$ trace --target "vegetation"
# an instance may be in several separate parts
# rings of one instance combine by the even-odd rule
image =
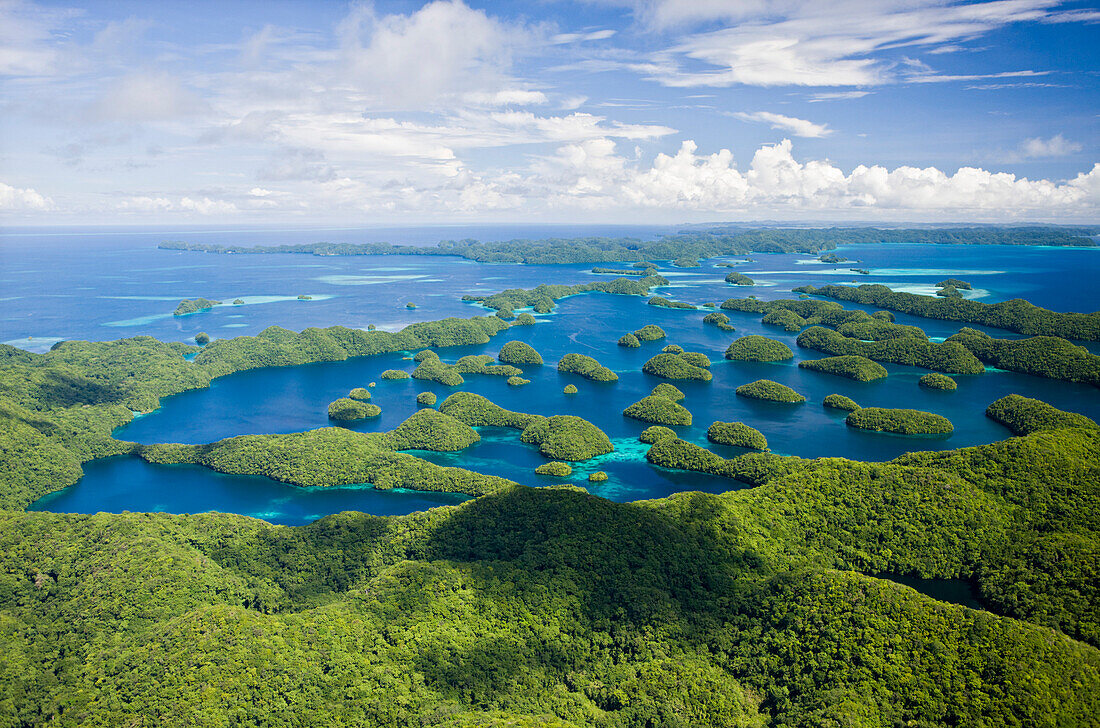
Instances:
[[[624,416],[642,421],[668,426],[687,426],[692,424],[692,415],[687,409],[671,399],[661,396],[649,395],[631,405],[622,412]]]
[[[648,305],[668,308],[696,310],[696,306],[687,302],[675,301],[659,296],[653,296],[647,301]]]
[[[730,319],[727,315],[719,311],[715,311],[703,317],[703,322],[716,325],[721,331],[732,331],[736,329],[729,323]]]
[[[411,376],[407,371],[392,369],[387,369],[380,374],[380,378],[386,380],[392,380],[407,379]]]
[[[869,305],[933,319],[963,322],[1004,329],[1027,335],[1055,336],[1072,339],[1095,341],[1100,340],[1100,313],[1060,313],[1037,307],[1021,298],[990,304],[959,298],[942,298],[894,291],[883,285],[863,285],[855,288],[831,285],[816,289],[809,287],[808,293]]]
[[[577,374],[589,380],[607,382],[617,381],[618,377],[613,371],[601,365],[593,358],[585,355],[570,353],[562,357],[557,366],[558,372]]]
[[[432,409],[422,409],[417,411],[396,428],[385,435],[384,441],[386,446],[394,450],[425,450],[445,452],[459,451],[480,441],[480,435],[468,425],[453,417]]]
[[[418,394],[416,400],[417,404],[423,406],[434,406],[437,401],[437,396],[434,392],[426,391]]]
[[[472,427],[490,426],[511,428],[521,430],[542,419],[542,416],[510,411],[495,404],[483,396],[468,392],[455,392],[446,398],[439,407],[439,411],[455,418]]]
[[[698,360],[683,354],[660,353],[646,361],[641,370],[646,373],[668,379],[679,380],[690,380],[711,381],[713,376],[709,370],[692,362]],[[709,360],[705,363],[709,365]]]
[[[328,418],[335,420],[348,421],[376,417],[381,414],[381,407],[349,398],[339,398],[328,405]]]
[[[543,365],[543,359],[539,353],[530,345],[520,341],[509,341],[501,348],[497,358],[502,364],[519,365]]]
[[[962,346],[984,363],[1000,369],[1066,381],[1086,383],[1100,386],[1100,358],[1084,348],[1059,337],[1037,336],[1022,340],[998,339],[980,331],[965,327],[956,334],[948,338],[946,343]]]
[[[243,299],[238,298],[233,301],[233,305],[243,305],[244,303]]]
[[[950,286],[962,290],[971,290],[972,286],[970,283],[959,279],[952,278],[948,278],[936,284],[936,287],[941,288]]]
[[[601,281],[570,286],[558,284],[543,284],[531,289],[510,289],[488,296],[464,295],[462,301],[480,304],[510,318],[514,310],[528,307],[539,313],[549,313],[556,305],[556,300],[569,296],[592,292],[600,292],[621,295],[648,296],[652,287],[668,285],[668,281],[659,275],[647,275],[639,279],[619,278],[608,281]]]
[[[648,342],[665,338],[666,334],[662,328],[654,324],[648,324],[632,333],[640,342]]]
[[[651,271],[652,269],[644,266],[644,270],[632,269],[615,269],[603,267],[594,267],[590,272],[597,274],[612,274],[622,276],[641,276],[652,275]]]
[[[356,387],[349,392],[348,397],[355,400],[365,401],[369,401],[372,396],[370,392],[367,388],[360,387]]]
[[[676,267],[685,268],[699,267],[699,263],[698,258],[692,257],[679,257],[672,261],[672,265]]]
[[[566,463],[558,461],[545,463],[535,468],[536,474],[558,477],[569,477],[572,473],[572,467]]]
[[[956,298],[961,299],[962,295],[959,290],[952,286],[944,286],[936,291],[935,295],[940,297],[949,298]]]
[[[639,439],[642,443],[653,444],[663,439],[670,438],[677,439],[677,433],[668,427],[657,425],[651,425],[643,430],[639,435]]]
[[[783,343],[770,338],[758,335],[749,335],[738,338],[730,344],[725,353],[725,358],[730,360],[768,362],[787,360],[793,358],[793,351]]]
[[[400,488],[427,491],[466,493],[475,496],[497,491],[514,484],[506,479],[433,464],[409,454],[396,452],[396,448],[446,451],[460,448],[478,440],[476,432],[434,410],[427,409],[419,411],[391,433],[359,433],[336,427],[283,435],[248,435],[231,438],[207,445],[149,445],[138,448],[140,456],[150,462],[164,464],[195,464],[228,474],[257,475],[298,486],[327,487],[366,483],[380,489]]]
[[[1082,415],[1060,410],[1042,401],[1014,394],[1001,398],[990,404],[986,411],[987,416],[1008,428],[1016,435],[1027,435],[1037,432],[1077,427],[1096,427],[1096,422]]]
[[[628,333],[621,336],[617,343],[620,346],[630,348],[637,348],[641,346],[639,339],[633,333]]]
[[[802,332],[797,339],[798,346],[833,355],[858,355],[875,361],[916,366],[947,373],[964,374],[982,374],[986,369],[968,348],[955,341],[949,340],[943,343],[938,343],[910,337],[871,342],[849,338],[837,332],[818,326],[814,326]]]
[[[312,296],[311,296],[303,294],[297,296],[297,300],[303,300],[305,301],[312,300]]]
[[[934,389],[952,391],[957,389],[957,384],[954,379],[943,374],[932,372],[921,377],[919,381],[919,386],[930,389]]]
[[[563,388],[563,393],[567,395],[574,395],[578,393],[578,388],[573,384],[568,384]]]
[[[807,360],[799,362],[799,367],[813,371],[841,376],[858,381],[865,382],[886,377],[888,373],[885,367],[865,357],[857,355],[842,355],[815,360]]]
[[[954,429],[951,421],[940,415],[912,409],[894,409],[874,407],[867,407],[851,411],[846,420],[848,425],[855,428],[907,435],[934,434],[950,434]]]
[[[769,312],[763,316],[762,321],[765,324],[781,327],[790,332],[798,331],[807,325],[807,320],[788,309],[779,308]]]
[[[182,299],[173,312],[173,316],[180,316],[208,310],[215,306],[220,305],[221,301],[203,298],[198,298],[194,299]]]
[[[587,478],[588,481],[594,483],[606,482],[609,478],[608,474],[604,471],[596,471],[589,474]]]
[[[824,397],[823,404],[825,407],[838,409],[850,412],[860,408],[858,404],[850,398],[839,394],[831,394]]]
[[[201,332],[195,336],[194,339],[197,345],[204,346],[210,342],[210,336],[205,332]]]
[[[448,386],[460,386],[466,381],[458,370],[457,366],[444,363],[434,352],[426,351],[433,356],[428,356],[422,359],[417,367],[411,374],[412,378],[425,381],[433,381]]]
[[[725,276],[725,281],[728,283],[741,286],[751,286],[755,284],[753,279],[736,271],[732,271]]]
[[[666,383],[660,383],[651,390],[650,395],[664,397],[670,399],[675,402],[681,401],[685,398],[685,394],[672,384]]]
[[[762,451],[768,450],[767,440],[761,432],[741,422],[730,422],[714,421],[707,430],[707,437],[709,441],[724,445],[733,446]]]
[[[416,304],[412,302],[408,302],[407,304],[406,302],[406,308],[409,309],[415,309],[417,308]]]
[[[530,383],[531,380],[518,376],[511,376],[505,382],[510,386],[522,386]]]
[[[614,449],[608,436],[596,426],[582,418],[569,415],[556,415],[542,418],[525,427],[521,434],[521,442],[538,445],[540,453],[552,459],[570,461],[584,461],[610,452]]]
[[[522,312],[514,319],[513,325],[521,326],[536,325],[536,320],[533,315],[527,312]]]
[[[805,397],[799,394],[791,388],[771,380],[761,379],[738,387],[735,391],[737,395],[755,399],[766,400],[783,403],[801,403],[806,401]]]
[[[680,346],[675,344],[669,344],[662,348],[662,352],[672,354],[680,354],[684,353],[684,349]]]

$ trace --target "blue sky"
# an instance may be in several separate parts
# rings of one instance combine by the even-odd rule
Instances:
[[[671,223],[708,220],[1100,221],[1100,11],[1095,4],[1049,0],[954,2],[947,0],[614,0],[510,2],[131,2],[73,3],[0,0],[0,213],[9,224],[332,222],[391,224],[506,221]]]

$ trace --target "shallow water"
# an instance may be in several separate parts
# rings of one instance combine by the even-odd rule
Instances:
[[[529,342],[544,356],[547,366],[526,368],[529,385],[513,389],[499,377],[470,375],[464,387],[511,409],[544,414],[576,414],[592,421],[612,438],[617,452],[577,467],[570,481],[619,502],[658,497],[685,490],[723,491],[743,486],[734,480],[659,469],[647,464],[636,436],[647,424],[624,418],[620,412],[662,380],[640,373],[642,364],[668,342],[706,353],[712,360],[713,382],[675,382],[686,394],[695,425],[678,429],[681,436],[729,457],[742,451],[706,444],[705,430],[713,420],[743,421],[764,432],[774,452],[810,457],[837,456],[880,462],[916,449],[949,449],[1001,440],[1011,433],[983,416],[988,403],[1011,392],[1036,397],[1062,408],[1100,418],[1100,389],[997,371],[959,378],[956,392],[924,390],[916,382],[927,370],[886,364],[890,377],[866,384],[797,368],[798,361],[823,355],[796,347],[796,335],[762,324],[758,315],[728,311],[735,333],[701,323],[709,309],[683,311],[648,306],[638,297],[587,294],[564,299],[534,327],[515,327],[482,346],[440,350],[447,362],[469,353],[494,353],[510,338]],[[75,269],[50,270],[57,249],[15,252],[8,237],[2,249],[6,264],[0,291],[8,298],[0,324],[0,340],[42,351],[59,338],[109,339],[142,334],[183,341],[204,330],[213,337],[253,334],[274,323],[291,329],[338,324],[395,330],[414,321],[485,314],[483,307],[460,302],[462,294],[534,286],[543,282],[578,283],[612,277],[590,274],[591,265],[531,266],[474,263],[458,259],[410,256],[323,258],[304,255],[241,256],[160,251],[134,241],[72,248]],[[1100,250],[881,245],[844,247],[837,252],[861,262],[808,265],[806,255],[755,255],[756,261],[737,266],[768,286],[745,288],[724,284],[726,270],[707,260],[700,268],[676,269],[662,295],[698,304],[753,294],[765,299],[791,297],[790,288],[807,283],[880,282],[898,287],[925,286],[949,276],[971,281],[987,302],[1020,296],[1057,310],[1094,310],[1098,301],[1092,282],[1100,271]],[[452,389],[414,380],[380,380],[384,368],[414,368],[400,353],[338,362],[244,372],[215,380],[211,387],[164,399],[160,409],[116,431],[116,437],[134,441],[204,443],[240,434],[293,432],[328,426],[327,403],[375,380],[374,402],[383,408],[381,418],[351,425],[361,431],[390,430],[416,410],[415,394],[433,390],[442,400]],[[36,502],[35,509],[77,512],[147,510],[178,512],[221,510],[259,516],[278,523],[299,523],[343,509],[396,514],[461,500],[457,496],[380,492],[365,488],[299,489],[260,478],[221,475],[195,466],[152,466],[133,457],[87,464],[81,483]],[[484,429],[482,442],[458,454],[416,453],[434,462],[496,474],[533,486],[561,481],[532,473],[545,459],[511,430]],[[956,432],[943,438],[907,438],[853,430],[844,424],[844,413],[823,408],[819,402],[829,393],[845,394],[865,406],[913,407],[951,418]],[[786,342],[796,354],[792,361],[772,364],[726,362],[721,355],[733,338],[757,332]],[[620,374],[619,382],[605,385],[558,373],[553,364],[568,351],[590,354]],[[761,377],[787,384],[807,397],[805,405],[785,405],[738,398],[733,389]],[[616,346],[618,337],[646,323],[662,325],[669,337],[634,350]],[[183,317],[169,315],[180,298],[200,296],[245,302]],[[899,315],[898,322],[919,325],[933,337],[949,337],[960,325]],[[607,482],[589,485],[585,477],[598,468],[610,474]],[[573,398],[561,393],[569,382],[581,389]],[[848,267],[868,268],[872,275],[849,274]],[[296,301],[299,292],[315,296],[313,301]],[[317,240],[304,234],[294,243]]]

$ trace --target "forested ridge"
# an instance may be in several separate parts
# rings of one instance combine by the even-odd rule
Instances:
[[[472,393],[455,392],[435,410],[421,410],[389,433],[362,434],[330,427],[305,433],[244,436],[206,445],[136,445],[112,439],[111,430],[170,394],[209,385],[211,378],[246,369],[417,350],[420,365],[439,360],[428,348],[484,343],[511,324],[493,316],[415,324],[397,333],[345,329],[266,330],[258,336],[215,341],[203,349],[142,337],[102,343],[64,342],[45,355],[0,348],[0,725],[621,726],[846,726],[1098,726],[1100,720],[1100,428],[1090,419],[1015,395],[992,402],[986,414],[1018,435],[993,444],[942,452],[913,452],[886,463],[789,457],[758,451],[727,459],[657,426],[641,434],[653,465],[725,475],[734,489],[718,495],[690,492],[646,502],[614,503],[574,487],[528,488],[499,478],[432,465],[400,449],[460,450],[477,440],[476,426],[510,427],[556,460],[580,460],[609,451],[612,442],[585,419],[510,411]],[[82,462],[116,453],[267,476],[306,486],[346,481],[407,488],[427,480],[480,498],[398,518],[343,512],[297,528],[232,515],[100,514],[90,516],[19,512],[29,501],[78,480]],[[879,334],[867,352],[937,349],[919,331],[825,301],[798,301],[741,310],[781,309],[826,325],[802,332],[829,345],[849,323]],[[974,581],[988,612],[942,603],[877,576],[886,573]],[[683,392],[665,382],[629,409],[648,422],[690,423]],[[760,432],[719,421],[712,439],[729,447],[768,447]],[[974,356],[1032,356],[969,340],[940,347]]]
[[[435,247],[384,243],[317,243],[252,246],[190,243],[177,241],[160,243],[161,249],[230,254],[300,253],[323,256],[342,255],[402,255],[457,256],[480,262],[504,262],[538,264],[620,262],[660,260],[674,260],[697,265],[697,260],[724,255],[745,255],[751,253],[815,253],[842,245],[875,243],[969,245],[1056,245],[1092,247],[1097,243],[1088,236],[1094,231],[1086,228],[1034,227],[982,227],[978,228],[881,229],[874,228],[738,229],[713,229],[709,231],[683,231],[654,239],[591,237],[485,242],[471,239],[441,241]]]

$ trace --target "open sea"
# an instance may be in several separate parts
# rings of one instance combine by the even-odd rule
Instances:
[[[705,430],[715,420],[745,422],[765,433],[773,452],[807,457],[834,456],[881,462],[911,450],[948,449],[1005,439],[1011,433],[983,415],[987,404],[1015,392],[1096,418],[1100,417],[1100,389],[994,370],[978,376],[959,376],[956,392],[927,391],[916,384],[924,369],[886,364],[891,376],[868,384],[797,368],[799,360],[824,356],[795,346],[796,335],[761,323],[759,315],[726,311],[737,331],[727,333],[701,322],[706,312],[648,307],[643,298],[595,293],[565,298],[534,327],[515,327],[482,346],[439,350],[445,362],[470,353],[494,354],[510,339],[526,340],[540,352],[548,364],[525,369],[531,384],[512,389],[499,377],[469,375],[465,387],[510,409],[543,414],[575,414],[590,420],[611,436],[616,452],[576,466],[570,480],[603,497],[623,501],[661,497],[684,490],[718,492],[743,487],[738,481],[651,467],[636,436],[646,426],[620,414],[661,380],[640,372],[643,362],[670,342],[708,355],[712,361],[713,382],[674,382],[684,393],[695,422],[679,435],[729,457],[743,451],[706,443]],[[460,297],[546,283],[576,284],[610,277],[591,274],[592,265],[481,264],[454,257],[391,256],[227,255],[157,250],[162,241],[239,244],[383,241],[430,245],[442,239],[498,240],[589,235],[656,237],[670,228],[615,226],[485,226],[405,229],[5,229],[0,232],[0,342],[42,352],[61,339],[106,340],[147,334],[167,341],[190,341],[201,331],[216,339],[253,334],[272,324],[295,330],[334,325],[395,330],[416,321],[490,313]],[[671,284],[657,293],[696,304],[733,297],[790,298],[796,285],[883,283],[897,290],[932,294],[936,281],[953,276],[974,284],[966,295],[987,303],[1020,297],[1055,311],[1090,311],[1100,308],[1100,249],[982,246],[858,245],[832,251],[853,261],[824,265],[812,255],[757,255],[734,269],[757,280],[753,289],[725,284],[724,259],[704,261],[700,268],[680,269],[658,262]],[[160,409],[116,431],[117,438],[141,442],[205,443],[240,434],[293,432],[328,426],[326,404],[355,387],[378,381],[372,395],[383,416],[349,426],[362,431],[390,430],[416,410],[416,393],[434,390],[442,400],[452,389],[434,383],[380,380],[384,368],[413,369],[413,362],[394,354],[339,362],[248,371],[217,379],[210,388],[165,398]],[[257,477],[227,476],[196,466],[156,466],[129,456],[88,463],[80,483],[39,500],[30,509],[87,513],[101,511],[236,512],[284,524],[302,524],[336,511],[359,510],[382,515],[405,513],[463,500],[457,495],[376,491],[368,486],[305,489]],[[513,431],[482,428],[482,442],[457,454],[416,453],[431,461],[504,476],[534,486],[563,481],[532,472],[545,459]],[[843,412],[824,409],[820,400],[830,393],[845,394],[865,406],[908,407],[943,414],[956,425],[951,436],[919,438],[872,434],[846,427]],[[794,360],[773,364],[727,362],[721,356],[733,338],[756,333],[782,340],[796,352]],[[801,405],[784,405],[736,398],[734,388],[763,377],[794,387],[810,401]],[[617,384],[596,383],[555,371],[555,361],[568,352],[587,353],[620,374]],[[669,337],[632,350],[616,346],[618,337],[647,323],[660,324]],[[949,337],[962,325],[897,314],[898,322],[920,326],[932,337]],[[219,299],[228,305],[176,318],[171,313],[181,298]],[[611,476],[602,484],[588,484],[585,477],[596,469]],[[574,398],[561,393],[570,382],[581,390]],[[986,329],[996,337],[1015,337],[1007,331]]]

